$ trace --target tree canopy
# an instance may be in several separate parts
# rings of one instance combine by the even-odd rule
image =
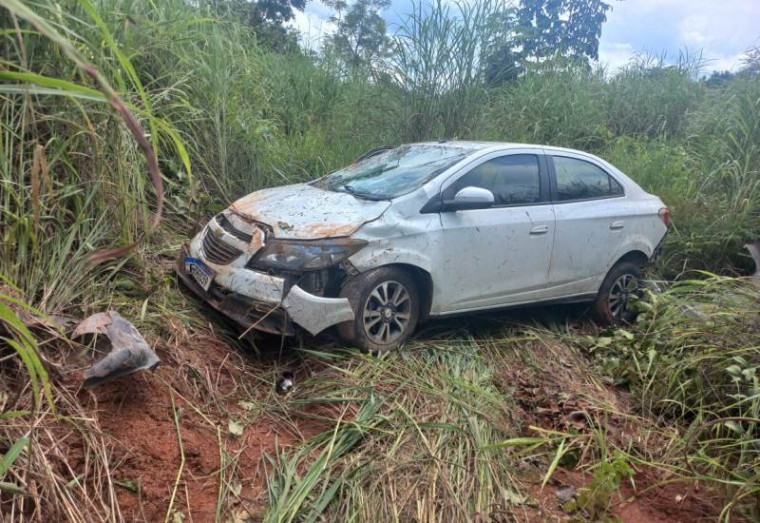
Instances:
[[[390,6],[390,0],[357,0],[349,6],[344,0],[329,0],[325,3],[334,8],[338,14],[333,20],[337,23],[337,31],[329,38],[327,45],[348,68],[354,70],[364,65],[370,65],[387,52],[389,44],[385,19],[380,14],[381,10]]]
[[[572,58],[597,60],[602,26],[607,19],[606,14],[612,6],[603,0],[523,0],[517,11],[518,36],[517,41],[524,57],[540,60],[558,54]]]

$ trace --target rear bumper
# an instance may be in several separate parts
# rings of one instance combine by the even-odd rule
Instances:
[[[655,248],[652,255],[649,260],[649,264],[651,265],[657,262],[660,258],[662,254],[663,245],[667,237],[669,230],[668,228],[663,236]]]
[[[230,280],[238,285],[243,285],[245,289],[234,289],[218,283],[217,279],[222,279],[225,284],[228,279],[225,274],[220,278],[216,277],[209,290],[205,291],[185,270],[184,258],[189,254],[188,246],[183,246],[176,263],[176,270],[179,277],[185,285],[208,304],[246,329],[251,328],[271,333],[285,335],[294,335],[296,331],[295,325],[302,327],[312,334],[317,334],[328,327],[354,318],[353,310],[346,298],[326,298],[308,293],[297,285],[287,286],[285,280],[245,269],[236,269],[237,277]],[[245,272],[245,278],[240,277],[241,270]]]

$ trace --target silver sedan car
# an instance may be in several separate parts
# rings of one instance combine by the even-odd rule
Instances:
[[[410,336],[419,323],[433,317],[548,302],[591,302],[594,314],[604,322],[629,322],[634,314],[629,306],[644,267],[655,257],[669,226],[669,212],[660,199],[644,191],[621,171],[600,158],[580,151],[545,146],[504,143],[443,141],[372,150],[354,164],[315,181],[257,191],[237,201],[212,219],[183,249],[176,266],[181,279],[206,302],[245,327],[291,336],[301,328],[314,335],[334,325],[345,342],[374,352],[394,349]]]

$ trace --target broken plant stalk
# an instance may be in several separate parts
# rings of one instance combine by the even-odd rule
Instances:
[[[117,113],[121,116],[130,132],[134,137],[147,162],[152,182],[155,188],[156,196],[156,212],[150,228],[147,232],[151,234],[158,226],[162,217],[164,197],[163,181],[158,165],[155,152],[152,146],[145,136],[142,126],[118,94],[111,86],[103,74],[92,64],[65,38],[58,33],[47,21],[40,17],[31,9],[23,3],[17,0],[0,0],[0,4],[19,17],[25,19],[35,27],[38,31],[60,47],[64,54],[95,82],[99,90],[103,93]],[[129,245],[103,249],[93,253],[87,258],[91,264],[97,264],[107,260],[122,256],[134,249],[141,239]]]

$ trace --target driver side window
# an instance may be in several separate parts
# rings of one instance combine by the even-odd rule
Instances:
[[[540,202],[540,185],[539,162],[538,156],[529,154],[517,154],[496,158],[485,162],[477,166],[454,182],[446,191],[443,199],[452,199],[457,192],[463,188],[472,186],[487,189],[493,193],[496,206],[520,205]]]

